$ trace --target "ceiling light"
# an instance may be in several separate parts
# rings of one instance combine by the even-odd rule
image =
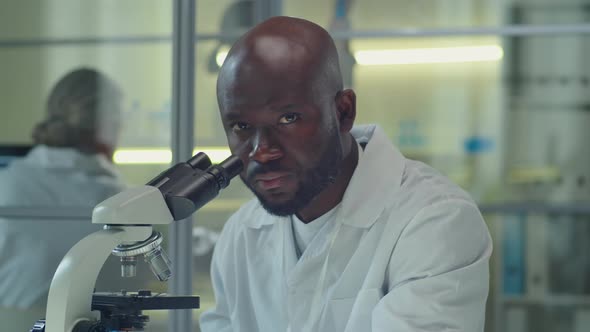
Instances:
[[[445,63],[479,62],[490,61],[497,61],[503,58],[503,49],[497,45],[483,45],[479,46],[473,46],[434,48],[401,49],[387,50],[362,50],[354,53],[355,61],[360,65],[383,65],[406,64]]]
[[[172,161],[172,152],[168,149],[133,149],[123,148],[115,151],[113,158],[114,164],[170,164]],[[207,154],[213,163],[216,164],[221,162],[232,154],[228,148],[218,147],[205,147],[203,148],[197,148],[193,151],[193,155],[199,152],[203,152]]]

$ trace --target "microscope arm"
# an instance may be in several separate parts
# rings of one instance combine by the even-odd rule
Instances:
[[[152,224],[169,224],[173,220],[160,191],[152,186],[141,186],[126,190],[104,201],[95,207],[92,218],[94,223],[106,224],[104,229],[88,235],[70,249],[59,265],[54,275],[49,292],[46,315],[46,332],[70,332],[78,321],[92,319],[91,306],[93,292],[97,278],[102,267],[114,248],[121,244],[128,244],[146,240],[152,233]]]
[[[115,225],[91,234],[80,241],[69,251],[60,264],[54,276],[49,293],[46,317],[47,321],[46,332],[70,332],[79,321],[97,319],[91,311],[92,296],[96,280],[103,265],[111,253],[112,249],[120,243],[142,241],[149,237],[152,231],[152,226],[127,226]]]
[[[160,191],[152,186],[141,186],[126,190],[104,201],[95,207],[92,217],[93,223],[106,224],[104,229],[88,235],[70,249],[59,265],[53,278],[49,292],[46,315],[46,332],[70,332],[78,321],[95,318],[91,312],[91,305],[94,286],[102,267],[116,245],[133,243],[146,240],[152,233],[152,224],[169,224],[173,219]]]

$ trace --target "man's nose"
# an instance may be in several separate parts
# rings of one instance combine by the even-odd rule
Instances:
[[[272,160],[278,159],[282,157],[282,151],[271,136],[272,134],[267,130],[258,130],[252,140],[252,149],[249,154],[249,158],[256,161],[260,163],[266,163]]]

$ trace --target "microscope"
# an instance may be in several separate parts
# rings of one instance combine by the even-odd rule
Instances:
[[[87,236],[70,249],[57,268],[50,287],[45,320],[38,320],[30,332],[85,332],[142,331],[149,317],[142,315],[141,310],[167,309],[194,309],[199,307],[199,296],[169,296],[165,294],[153,294],[148,290],[141,290],[136,293],[94,293],[94,286],[101,268],[111,253],[121,258],[121,273],[123,277],[135,277],[137,257],[142,255],[159,281],[166,281],[171,275],[170,260],[161,248],[162,234],[152,229],[152,225],[163,225],[186,218],[218,195],[219,191],[229,185],[231,179],[242,171],[243,165],[239,158],[232,156],[214,166],[207,155],[200,152],[186,162],[179,163],[160,174],[145,185],[124,191],[103,201],[94,208],[92,215],[92,223],[105,225],[103,229]]]

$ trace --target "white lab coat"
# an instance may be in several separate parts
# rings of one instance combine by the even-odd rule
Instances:
[[[329,255],[317,322],[310,330],[326,332],[405,331],[483,331],[489,276],[488,264],[492,246],[488,230],[476,206],[469,195],[425,164],[404,158],[379,127],[368,126],[352,129],[358,142],[368,142],[336,214],[334,227],[314,238],[300,259],[296,258],[293,234],[288,219],[269,215],[255,199],[244,206],[227,222],[215,249],[211,271],[217,306],[201,316],[201,328],[203,332],[303,331],[312,314],[310,310],[324,263]],[[333,234],[337,234],[332,244],[330,240]]]
[[[84,155],[73,149],[37,146],[26,156],[20,160],[16,160],[5,169],[0,171],[0,206],[6,207],[87,208],[89,213],[96,204],[120,191],[124,188],[121,180],[111,163],[101,155]],[[0,308],[26,309],[45,301],[53,275],[59,263],[70,248],[83,237],[100,229],[100,225],[92,225],[90,219],[65,221],[59,220],[6,219],[0,217]]]

